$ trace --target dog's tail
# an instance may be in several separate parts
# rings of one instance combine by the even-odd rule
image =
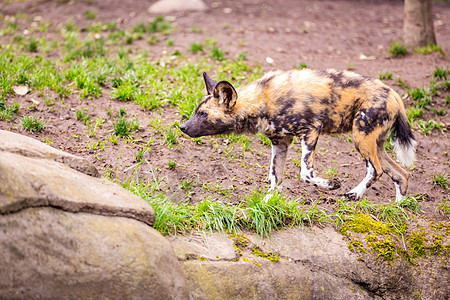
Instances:
[[[406,114],[403,104],[401,102],[401,107],[395,121],[393,125],[393,132],[395,135],[394,150],[399,161],[401,165],[408,168],[412,166],[414,162],[415,158],[415,148],[417,144],[416,140],[415,140],[409,123]],[[400,97],[398,97],[397,101],[402,101]]]

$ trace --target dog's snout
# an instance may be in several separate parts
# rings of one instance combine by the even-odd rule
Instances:
[[[180,127],[180,130],[183,132],[187,131],[186,130],[186,124],[182,124]]]

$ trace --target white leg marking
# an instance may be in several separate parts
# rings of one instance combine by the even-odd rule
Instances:
[[[374,179],[375,170],[372,164],[368,161],[367,164],[367,170],[366,175],[362,181],[354,188],[348,193],[351,194],[356,194],[356,197],[359,198],[362,196],[367,189],[367,184]]]
[[[301,141],[302,152],[301,159],[301,168],[300,173],[301,177],[305,182],[313,184],[321,188],[328,189],[330,188],[330,184],[329,180],[321,178],[322,177],[316,177],[315,174],[314,170],[312,168],[308,168],[306,161],[306,159],[307,155],[311,154],[314,150],[309,150],[308,147],[305,142],[303,138]]]
[[[284,149],[272,143],[271,148],[272,146],[272,152],[271,161],[268,178],[270,183],[269,189],[267,194],[262,201],[268,201],[273,195],[274,191],[281,192],[282,187],[279,183],[282,177],[283,173],[284,165],[287,153],[287,149]]]
[[[398,203],[402,200],[403,200],[405,196],[401,194],[401,191],[399,186],[395,181],[394,184],[396,191],[396,200],[395,198],[396,203]]]
[[[302,154],[301,152],[301,167],[300,174],[301,172],[301,177],[304,181],[308,181],[310,179],[314,176],[314,171],[308,168],[305,160],[307,155],[311,153],[312,151],[309,150],[303,138],[301,141]]]
[[[277,149],[277,147],[272,144],[271,146],[272,150],[271,162],[269,172],[269,183],[270,181],[269,193],[272,193],[275,189],[277,185],[277,179],[275,175],[276,174],[274,162],[275,160]]]

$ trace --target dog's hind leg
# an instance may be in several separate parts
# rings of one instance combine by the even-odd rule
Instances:
[[[384,148],[384,144],[380,144],[378,147],[378,152],[383,170],[386,173],[390,176],[394,183],[396,190],[396,202],[398,202],[405,197],[408,184],[408,179],[409,175],[407,171],[406,171],[397,163],[390,157],[389,157]]]
[[[279,185],[283,175],[285,164],[288,148],[292,142],[293,136],[286,136],[281,138],[272,138],[271,141],[272,152],[271,163],[269,173],[269,181],[270,183],[269,194],[274,192],[276,188],[277,189],[281,188]]]
[[[301,140],[302,153],[301,158],[301,166],[300,175],[302,179],[306,182],[318,187],[330,190],[336,189],[340,187],[339,181],[335,180],[330,180],[315,176],[314,165],[315,149],[320,131],[319,129],[308,130],[308,134],[304,136]]]
[[[388,128],[388,126],[371,126],[371,123],[367,120],[366,115],[362,112],[363,123],[361,120],[361,116],[355,119],[353,127],[353,138],[356,148],[364,159],[366,164],[366,174],[362,181],[354,188],[345,194],[345,197],[351,200],[355,200],[360,199],[368,188],[375,182],[376,182],[383,173],[383,169],[378,154],[378,143],[382,143],[384,147],[385,136]],[[365,127],[361,127],[361,122],[367,126]]]

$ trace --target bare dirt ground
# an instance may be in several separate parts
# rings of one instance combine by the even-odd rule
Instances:
[[[399,77],[410,87],[428,86],[434,69],[438,67],[450,68],[450,60],[437,53],[423,55],[410,53],[403,58],[393,59],[387,54],[391,41],[400,41],[403,18],[403,1],[331,1],[282,0],[268,1],[247,0],[239,1],[222,1],[206,0],[210,8],[207,12],[170,13],[176,23],[176,30],[169,35],[175,44],[169,50],[166,43],[151,45],[144,41],[136,41],[130,47],[134,52],[145,48],[150,54],[149,59],[157,60],[177,49],[186,54],[192,42],[215,38],[222,49],[227,50],[227,57],[233,57],[244,51],[248,52],[247,60],[251,63],[261,63],[264,71],[276,69],[291,69],[301,63],[316,69],[330,68],[351,69],[358,73],[374,77],[385,71],[393,72],[393,79],[384,81],[404,96],[407,88],[398,84]],[[146,125],[156,116],[162,117],[166,125],[182,119],[175,108],[165,107],[158,111],[145,111],[133,102],[126,103],[111,99],[107,87],[100,99],[82,99],[73,93],[60,105],[51,109],[42,103],[33,106],[33,111],[48,120],[46,130],[40,134],[31,134],[22,130],[17,121],[10,123],[0,120],[0,128],[31,135],[40,140],[52,139],[52,146],[86,158],[93,163],[105,174],[110,169],[122,179],[127,177],[136,163],[135,152],[152,137],[155,141],[144,158],[172,192],[178,190],[178,199],[188,198],[195,202],[209,195],[215,200],[239,202],[255,188],[267,186],[267,175],[271,148],[262,144],[257,137],[249,137],[252,142],[251,150],[243,152],[238,144],[232,146],[226,138],[204,139],[204,144],[198,145],[186,136],[179,136],[177,145],[171,149],[164,144],[162,135]],[[94,22],[117,21],[120,28],[129,28],[134,24],[148,22],[152,17],[146,10],[153,1],[106,0],[102,1],[45,1],[3,2],[0,6],[3,15],[14,15],[21,11],[30,17],[20,22],[24,28],[36,16],[40,16],[53,26],[73,20],[82,28]],[[447,92],[433,98],[432,107],[446,110],[445,115],[439,116],[428,110],[424,116],[425,120],[434,119],[445,124],[447,129],[445,133],[435,130],[426,136],[416,129],[414,133],[418,143],[416,166],[411,172],[408,195],[422,194],[421,204],[427,219],[449,220],[448,216],[435,208],[449,198],[449,192],[439,186],[434,186],[431,180],[433,174],[445,172],[450,175],[450,107],[444,103]],[[365,176],[365,164],[350,142],[345,141],[348,135],[321,136],[317,149],[316,168],[322,175],[330,166],[336,168],[343,186],[338,190],[328,192],[317,189],[299,180],[299,167],[292,161],[299,160],[301,146],[296,142],[288,154],[283,192],[290,198],[300,197],[313,200],[322,197],[325,207],[353,187]],[[110,144],[102,151],[86,150],[86,144],[91,140],[86,133],[86,126],[75,119],[74,111],[81,107],[88,108],[92,117],[108,118],[106,109],[118,110],[124,106],[129,114],[139,119],[142,128],[134,136],[137,141],[134,147],[122,142],[117,145]],[[448,56],[450,52],[450,3],[433,3],[437,42]],[[372,202],[387,203],[395,198],[395,189],[390,179],[385,175],[365,194]],[[14,98],[25,112],[36,92]],[[190,191],[179,190],[182,180],[193,180]],[[97,12],[95,21],[84,18],[83,13],[88,10]],[[176,168],[170,171],[167,166],[170,159],[176,161]],[[110,134],[111,128],[103,128],[96,135]],[[413,99],[405,98],[406,106],[412,105]],[[147,167],[142,174],[152,176]],[[273,64],[267,63],[266,57],[273,58]],[[193,27],[202,28],[201,32],[192,31]],[[230,150],[236,155],[225,155]]]

